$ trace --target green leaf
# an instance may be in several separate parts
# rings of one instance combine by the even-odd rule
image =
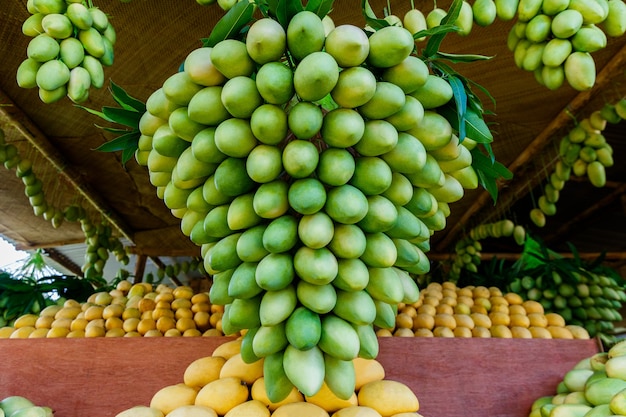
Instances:
[[[488,191],[495,203],[497,200],[498,191],[497,180],[500,178],[507,180],[511,179],[513,175],[505,166],[486,155],[477,148],[471,149],[472,159],[472,167],[476,170],[480,185]]]
[[[459,31],[461,29],[450,23],[456,22],[460,12],[463,0],[454,0],[451,5],[446,15],[442,20],[440,26],[445,26],[447,25],[453,30]],[[451,30],[449,30],[444,32],[433,35],[428,39],[424,52],[425,57],[429,58],[435,55],[439,50],[441,44],[445,37]]]
[[[114,122],[120,124],[139,130],[139,122],[143,114],[136,111],[132,111],[121,108],[104,106],[102,109],[103,114],[109,119]]]
[[[145,113],[146,109],[145,103],[131,96],[122,88],[116,84],[111,80],[110,83],[110,90],[112,95],[114,99],[119,105],[128,110],[134,110],[141,113]]]
[[[238,1],[215,25],[208,38],[203,39],[204,46],[213,47],[222,40],[233,38],[250,22],[254,13],[256,7],[254,4],[247,1]]]
[[[84,106],[80,105],[75,105],[75,106],[84,110],[90,113],[91,114],[101,118],[109,122],[110,122],[114,123],[115,121],[109,118],[102,112],[88,108]]]
[[[139,137],[141,135],[139,131],[132,131],[109,141],[99,146],[95,150],[103,152],[115,152],[130,149],[134,150],[137,149]]]
[[[362,0],[362,11],[367,25],[369,25],[373,30],[378,30],[384,27],[390,26],[389,22],[384,19],[379,19],[374,12],[370,5],[368,0]]]
[[[324,110],[328,112],[335,109],[339,107],[339,105],[335,102],[330,94],[327,94],[325,97],[320,100],[319,99],[316,103],[320,105]]]
[[[135,153],[137,148],[135,146],[135,149],[128,148],[123,150],[122,153],[122,164],[124,165],[130,160],[134,157]]]
[[[466,137],[468,137],[479,143],[489,143],[493,141],[493,136],[489,128],[480,114],[470,105],[468,105],[462,118],[465,131],[465,135],[461,135],[461,127],[459,121],[459,117],[458,109],[450,102],[438,109],[438,112],[450,122],[453,128],[459,132],[459,137],[461,141]]]
[[[111,133],[122,134],[129,132],[129,130],[127,129],[117,128],[101,126],[96,124],[95,126],[103,130]]]
[[[450,61],[454,63],[466,63],[480,61],[488,60],[494,57],[475,54],[452,54],[439,51],[431,58],[436,59],[444,59]]]
[[[451,32],[457,32],[461,29],[454,25],[440,25],[435,27],[423,30],[417,32],[413,35],[414,39],[419,39],[423,37],[431,37],[437,35],[444,35]],[[434,50],[436,51],[438,48]]]
[[[467,95],[465,91],[465,87],[462,81],[458,77],[454,76],[447,77],[447,80],[452,88],[453,93],[453,97],[456,104],[456,110],[457,116],[456,121],[458,134],[459,138],[466,138],[466,123]]]
[[[334,0],[309,0],[305,6],[305,10],[314,12],[321,18],[323,18],[331,12]]]

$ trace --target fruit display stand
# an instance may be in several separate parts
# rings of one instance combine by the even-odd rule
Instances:
[[[540,396],[552,394],[565,373],[581,360],[598,352],[601,348],[595,339],[582,340],[447,338],[414,338],[384,337],[379,339],[380,351],[378,359],[385,368],[386,378],[400,381],[412,388],[420,402],[420,413],[424,416],[475,416],[526,417],[533,401]],[[148,405],[153,394],[164,386],[181,382],[185,368],[194,360],[211,354],[216,347],[233,338],[225,337],[202,337],[198,338],[149,338],[15,339],[0,341],[0,355],[3,359],[3,368],[0,374],[0,398],[12,395],[28,395],[34,402],[49,404],[57,416],[96,415],[100,417],[112,417],[121,411],[135,405]]]

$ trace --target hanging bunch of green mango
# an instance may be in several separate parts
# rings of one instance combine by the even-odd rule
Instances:
[[[113,253],[116,257],[117,261],[123,264],[128,264],[129,258],[125,248],[119,239],[113,235],[111,226],[106,222],[95,225],[86,217],[80,218],[81,227],[85,235],[86,250],[84,263],[82,269],[86,278],[102,277],[105,266],[110,254]]]
[[[463,269],[477,274],[481,261],[481,255],[482,245],[480,241],[487,238],[513,237],[516,243],[520,246],[524,244],[526,237],[526,233],[524,227],[516,224],[507,218],[496,222],[481,224],[470,230],[469,234],[458,242],[455,246],[455,254],[453,262],[450,269],[448,279],[454,282],[458,281]]]
[[[396,304],[418,299],[420,293],[412,274],[423,274],[431,268],[426,252],[431,234],[444,228],[451,204],[463,197],[465,189],[485,186],[492,195],[497,191],[495,179],[511,174],[494,160],[489,143],[494,139],[483,119],[484,109],[465,79],[444,61],[468,62],[487,58],[474,55],[451,55],[438,51],[445,34],[459,28],[447,22],[458,18],[463,2],[455,1],[438,28],[415,33],[375,16],[366,0],[362,2],[367,29],[348,24],[336,26],[328,16],[333,1],[286,1],[237,2],[213,29],[205,44],[187,55],[181,68],[147,99],[145,105],[112,84],[114,98],[125,110],[91,112],[128,127],[123,135],[101,146],[100,151],[123,151],[124,163],[132,157],[147,169],[156,192],[174,216],[181,219],[181,230],[201,248],[205,270],[212,275],[211,302],[225,306],[221,324],[226,335],[246,329],[241,356],[248,363],[263,359],[267,395],[275,401],[283,399],[294,387],[309,396],[318,392],[325,383],[338,397],[347,398],[354,392],[354,357],[374,358],[379,351],[374,326],[394,324]],[[416,39],[429,38],[421,54],[416,47]],[[260,10],[262,17],[252,18]]]
[[[47,202],[43,187],[43,182],[38,178],[33,170],[33,163],[31,159],[22,157],[14,144],[5,143],[5,132],[0,128],[0,160],[8,170],[15,168],[17,177],[21,178],[25,188],[25,192],[36,216],[42,216],[46,221],[50,221],[54,228],[59,228],[64,221],[79,222],[85,235],[87,250],[85,256],[85,262],[82,268],[86,278],[102,277],[102,271],[110,252],[114,253],[118,261],[124,264],[129,262],[128,255],[120,239],[112,235],[110,225],[105,222],[99,225],[94,225],[88,217],[85,209],[77,204],[71,204],[62,209]]]
[[[608,124],[617,124],[626,118],[626,98],[622,98],[614,104],[606,103],[601,109],[593,111],[590,116],[577,123],[566,135],[561,138],[559,145],[559,156],[554,168],[543,188],[543,193],[537,200],[537,206],[530,210],[530,219],[537,227],[544,227],[548,216],[556,215],[560,192],[573,175],[577,177],[586,177],[593,186],[600,188],[606,185],[606,168],[613,166],[614,162],[612,148],[602,133]]]
[[[22,32],[31,38],[27,48],[27,57],[18,68],[16,76],[18,85],[23,88],[38,88],[40,100],[46,103],[53,103],[66,96],[76,104],[88,100],[90,88],[101,88],[104,83],[104,67],[113,65],[114,58],[114,45],[116,41],[116,33],[106,13],[93,5],[91,0],[28,0],[26,6],[30,15],[22,24]]]
[[[503,20],[516,20],[508,34],[507,45],[514,55],[514,61],[517,67],[534,73],[536,81],[550,90],[556,90],[566,83],[574,89],[580,91],[588,90],[595,85],[596,67],[592,53],[607,47],[607,37],[621,37],[626,31],[626,4],[622,0],[496,0],[497,14]]]

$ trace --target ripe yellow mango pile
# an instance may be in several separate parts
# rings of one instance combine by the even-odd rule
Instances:
[[[221,319],[224,307],[210,303],[208,294],[204,292],[195,292],[190,286],[178,286],[174,288],[161,284],[155,287],[151,284],[145,282],[133,284],[123,279],[112,291],[102,291],[92,294],[84,303],[69,299],[59,304],[49,305],[38,314],[26,314],[18,317],[12,325],[0,328],[0,338],[75,337],[121,337],[222,336]]]
[[[471,337],[528,338],[590,339],[589,334],[586,329],[578,325],[568,324],[559,313],[545,312],[543,306],[539,302],[531,300],[524,301],[520,295],[512,292],[504,293],[496,287],[474,286],[457,287],[454,282],[447,281],[442,283],[432,282],[420,293],[420,299],[414,304],[399,304],[394,328],[378,328],[377,336],[420,337]]]
[[[357,358],[353,360],[356,378],[355,389],[347,399],[338,398],[325,383],[315,395],[305,396],[294,385],[284,399],[274,402],[267,396],[265,380],[272,377],[272,371],[264,358],[252,363],[247,363],[241,358],[242,337],[224,343],[216,348],[210,356],[198,358],[186,367],[181,382],[163,387],[154,394],[149,404],[140,404],[119,412],[116,417],[179,417],[192,415],[198,417],[296,417],[419,417],[419,400],[410,388],[402,382],[386,378],[383,366],[375,359]]]

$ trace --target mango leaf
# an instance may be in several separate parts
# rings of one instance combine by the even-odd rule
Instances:
[[[414,39],[419,39],[423,37],[431,37],[437,35],[444,35],[451,32],[457,32],[461,29],[457,26],[453,25],[440,25],[435,27],[423,30],[417,32],[413,35]]]
[[[373,30],[378,30],[384,27],[390,26],[389,22],[384,19],[379,19],[369,4],[368,0],[362,0],[362,11],[367,25],[369,25]]]
[[[218,43],[223,40],[236,37],[240,32],[251,20],[256,8],[255,4],[245,1],[238,1],[215,25],[208,38],[203,39],[202,42],[204,46],[213,47]]]
[[[451,124],[454,129],[458,131],[460,140],[462,140],[466,137],[468,137],[479,143],[489,143],[493,141],[493,136],[488,126],[482,117],[473,107],[468,106],[461,119],[458,111],[453,104],[450,102],[438,109],[438,112],[446,118]],[[464,136],[461,132],[462,127],[464,130]]]
[[[303,11],[304,8],[300,0],[278,0],[273,11],[276,18],[283,28],[287,28],[290,21],[296,13]]]
[[[439,50],[441,44],[445,37],[448,32],[443,32],[432,36],[428,38],[427,44],[424,50],[425,57],[429,58],[435,55]],[[461,8],[463,0],[454,0],[451,5],[446,15],[441,22],[441,26],[448,24],[453,24],[457,19],[459,15]],[[458,27],[456,30],[460,30]]]
[[[456,109],[457,117],[456,119],[457,123],[456,129],[457,129],[459,138],[466,138],[466,123],[467,95],[465,91],[465,87],[462,81],[456,76],[453,75],[447,78],[447,79],[452,88],[453,93],[453,97],[456,104]]]
[[[438,51],[431,59],[444,59],[454,63],[466,63],[487,60],[491,59],[494,57],[475,54],[454,54]]]
[[[103,127],[96,124],[97,127],[107,131],[118,135],[117,137],[99,146],[96,150],[104,152],[111,152],[122,151],[122,161],[124,166],[131,159],[138,147],[138,141],[141,134],[139,127],[139,123],[145,111],[130,110],[118,101],[118,99],[123,103],[128,105],[132,100],[133,104],[133,108],[141,108],[145,109],[145,104],[127,94],[121,87],[115,85],[115,87],[111,86],[110,91],[117,96],[116,102],[122,106],[121,108],[107,106],[103,107],[101,112],[82,106],[76,106],[109,122],[126,126],[132,129],[125,129],[114,127]]]
[[[91,114],[110,122],[115,123],[115,121],[107,117],[103,112],[91,109],[87,107],[80,105],[75,105],[76,107],[84,110]]]
[[[138,126],[141,118],[143,114],[136,111],[131,111],[121,108],[120,108],[106,106],[102,108],[102,113],[109,119],[116,123],[124,125],[133,128]]]
[[[486,155],[476,147],[471,150],[472,158],[472,166],[476,171],[480,185],[488,191],[495,203],[497,201],[498,191],[497,180],[501,178],[509,181],[513,176],[511,172],[505,166],[498,162],[492,157]]]
[[[132,131],[117,137],[95,148],[95,150],[103,152],[115,152],[124,150],[132,147],[136,148],[138,143],[139,137],[141,136],[140,132],[136,131]]]
[[[129,130],[127,129],[117,128],[101,126],[97,124],[95,124],[95,126],[103,130],[111,133],[122,134],[129,132]]]
[[[329,14],[332,9],[333,4],[334,0],[309,0],[305,6],[305,10],[313,12],[321,18],[325,18],[324,17]]]
[[[109,89],[115,101],[123,108],[129,110],[133,110],[139,112],[143,114],[146,110],[145,103],[131,96],[124,90],[116,84],[111,80]]]
[[[124,165],[135,156],[136,146],[134,149],[131,147],[127,148],[122,151],[122,164]]]
[[[339,107],[339,105],[335,102],[330,94],[327,94],[325,97],[317,101],[317,105],[318,104],[327,112],[335,109]]]

